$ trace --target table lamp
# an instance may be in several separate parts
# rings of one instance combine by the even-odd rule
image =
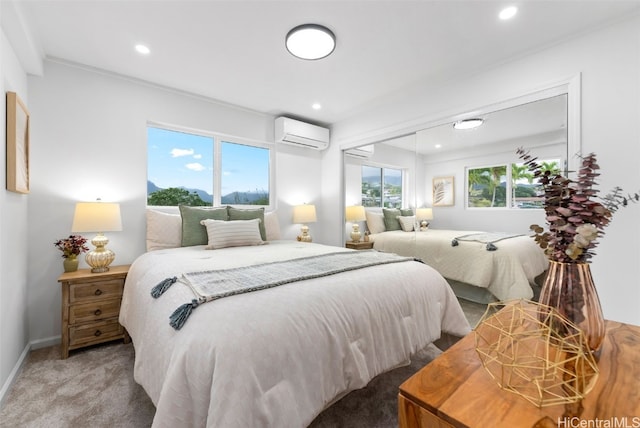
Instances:
[[[293,224],[302,224],[301,230],[301,234],[297,238],[298,241],[305,242],[312,242],[312,239],[308,232],[310,231],[306,223],[312,223],[317,221],[315,205],[307,204],[302,205],[294,206],[293,211]]]
[[[416,211],[416,219],[420,225],[420,231],[427,231],[429,224],[428,220],[433,219],[433,215],[432,208],[418,208]]]
[[[352,231],[350,235],[352,242],[360,242],[361,234],[358,222],[367,220],[366,219],[364,206],[347,206],[346,209],[346,221],[352,223]]]
[[[90,241],[96,248],[90,251],[86,255],[85,260],[91,268],[92,273],[108,272],[109,266],[115,258],[115,252],[105,248],[109,241],[104,235],[104,232],[113,231],[122,231],[122,225],[120,211],[120,205],[117,203],[106,203],[98,201],[99,202],[80,202],[76,204],[72,228],[72,232],[97,232],[97,236]]]

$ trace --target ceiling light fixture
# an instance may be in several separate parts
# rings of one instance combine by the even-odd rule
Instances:
[[[150,53],[150,49],[146,46],[141,44],[137,44],[135,47],[136,51],[141,54],[146,55]]]
[[[477,128],[483,124],[484,120],[480,118],[471,118],[469,119],[461,120],[454,123],[453,127],[458,130],[465,130]]]
[[[322,107],[320,103],[314,103],[313,105],[312,103],[312,108],[315,110],[320,110]]]
[[[299,58],[309,60],[316,60],[326,57],[332,53],[336,45],[336,41],[335,36],[332,31],[325,27],[317,24],[305,24],[296,27],[289,31],[286,37],[286,48],[291,54]]]
[[[505,8],[499,13],[499,18],[502,20],[507,20],[513,18],[516,14],[518,9],[514,6],[510,6]]]

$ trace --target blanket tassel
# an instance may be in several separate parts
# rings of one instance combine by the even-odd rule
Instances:
[[[458,246],[459,243],[457,239],[454,238],[451,243],[452,248],[453,247]]]
[[[170,317],[170,324],[175,330],[180,330],[195,308],[201,304],[197,299],[193,299],[192,302],[181,305],[178,309],[176,309]]]
[[[159,297],[173,284],[177,281],[177,277],[173,276],[175,277],[165,279],[152,288],[151,292],[151,296],[154,298],[158,298]]]
[[[490,242],[491,243],[487,243],[486,247],[487,251],[493,251],[497,250],[497,248],[494,244]]]

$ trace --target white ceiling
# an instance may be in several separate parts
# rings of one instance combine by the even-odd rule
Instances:
[[[43,56],[85,65],[192,93],[273,115],[285,114],[322,124],[334,123],[366,109],[367,105],[404,87],[426,83],[433,84],[473,73],[640,11],[640,1],[597,0],[573,1],[365,1],[262,1],[74,0],[24,0],[13,2]],[[284,37],[290,29],[304,23],[326,24],[337,36],[337,46],[333,54],[319,61],[303,61],[292,56],[285,50]],[[519,12],[513,20],[504,22],[497,18],[499,10],[510,3],[518,4]],[[152,53],[144,58],[133,50],[136,43],[145,43]],[[317,112],[310,107],[315,101],[324,107]],[[3,19],[3,30],[12,26]]]

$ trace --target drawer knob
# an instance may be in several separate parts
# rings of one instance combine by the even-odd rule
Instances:
[[[97,337],[98,337],[103,333],[99,330],[95,330],[97,331],[93,334]]]
[[[102,311],[99,309],[97,309],[94,313],[95,316],[98,316],[102,314]]]
[[[103,293],[102,290],[98,289],[97,288],[94,294],[97,296],[99,296]]]

